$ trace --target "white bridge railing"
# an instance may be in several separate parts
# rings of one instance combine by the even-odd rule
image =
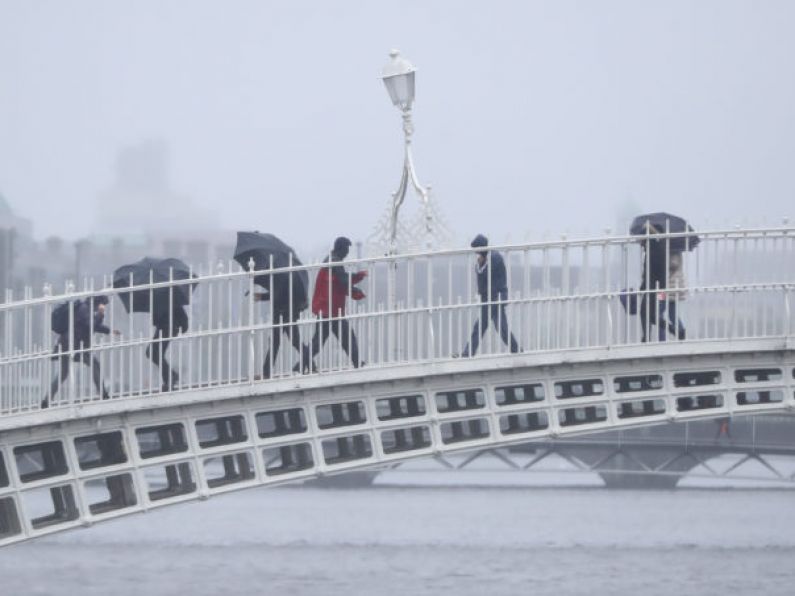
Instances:
[[[86,282],[81,290],[57,294],[47,287],[37,295],[28,288],[21,297],[8,292],[0,310],[0,416],[36,411],[45,403],[55,408],[104,398],[93,382],[96,367],[111,400],[164,393],[157,360],[147,358],[147,348],[165,339],[153,337],[152,314],[128,314],[119,297],[130,289],[114,289],[107,284]],[[504,317],[522,353],[599,348],[620,345],[638,345],[639,350],[651,350],[660,339],[656,330],[646,329],[649,343],[641,345],[641,317],[628,314],[619,300],[625,289],[641,286],[644,238],[621,236],[492,247],[504,256],[509,291],[496,310],[498,319]],[[367,296],[361,301],[348,300],[348,340],[358,339],[360,359],[368,367],[391,367],[411,363],[448,360],[460,356],[482,314],[475,276],[475,249],[345,261],[348,271],[367,271],[367,277],[356,286]],[[308,353],[292,349],[292,336],[308,346],[320,326],[309,308],[290,321],[274,321],[272,302],[257,302],[255,278],[263,271],[245,271],[230,263],[193,279],[135,286],[134,291],[174,291],[179,285],[196,284],[186,309],[190,328],[171,339],[166,356],[180,378],[166,391],[191,391],[223,385],[261,382],[264,359],[268,358],[272,379],[305,374]],[[795,287],[795,227],[699,232],[700,246],[684,255],[685,291],[668,294],[686,331],[684,340],[668,334],[667,341],[722,341],[791,336],[791,296]],[[50,330],[51,311],[65,301],[88,300],[91,311],[98,295],[109,297],[103,323],[121,334],[94,336],[91,345],[69,345],[57,357],[52,353],[56,337]],[[309,375],[353,369],[352,362],[333,335],[314,359],[316,366]],[[510,353],[490,320],[476,357],[486,357]],[[69,360],[69,377],[54,394],[50,384],[61,372],[62,357]],[[280,273],[307,270],[312,287],[322,263],[276,270]],[[649,289],[640,310],[655,311],[656,289]],[[283,331],[280,351],[274,356],[274,335]],[[676,234],[653,236],[668,243]],[[73,311],[68,320],[71,331],[76,320]]]

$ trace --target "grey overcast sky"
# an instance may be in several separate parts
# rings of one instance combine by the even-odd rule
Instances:
[[[666,210],[687,216],[698,227],[728,223],[774,221],[795,213],[795,2],[788,0],[423,1],[107,0],[0,0],[0,189],[20,215],[34,219],[37,237],[56,234],[72,238],[91,233],[98,196],[112,184],[117,151],[146,139],[163,139],[171,146],[172,188],[217,213],[222,227],[268,230],[305,244],[343,233],[360,239],[370,232],[398,181],[402,156],[400,120],[379,79],[390,48],[397,47],[418,67],[414,154],[421,179],[433,186],[435,198],[460,239],[481,231],[499,240],[562,232],[600,231],[633,209]]]

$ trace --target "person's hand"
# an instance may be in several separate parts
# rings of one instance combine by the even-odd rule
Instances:
[[[351,295],[354,300],[361,300],[365,298],[365,296],[364,292],[357,288],[354,288]]]
[[[255,292],[254,295],[254,299],[258,301],[267,301],[268,299],[268,294],[264,292]]]
[[[363,279],[367,277],[368,273],[368,271],[364,270],[360,270],[358,273],[361,279]]]
[[[659,292],[657,296],[658,300],[661,301],[665,301],[666,299],[666,293],[664,292]]]

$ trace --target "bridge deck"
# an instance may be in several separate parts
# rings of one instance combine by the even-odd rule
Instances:
[[[518,338],[521,350],[513,354],[493,331],[485,337],[477,357],[457,358],[483,309],[473,292],[470,251],[363,260],[355,264],[368,270],[368,301],[348,314],[349,336],[358,335],[366,367],[354,369],[344,352],[332,344],[318,355],[318,372],[301,375],[302,355],[284,348],[273,358],[274,334],[300,334],[306,341],[317,321],[304,316],[284,326],[255,310],[253,299],[255,272],[231,271],[199,278],[202,309],[191,303],[192,330],[171,339],[170,359],[182,376],[179,383],[161,392],[157,368],[146,359],[146,349],[162,340],[148,339],[150,319],[121,314],[118,289],[102,288],[112,298],[107,323],[124,327],[124,337],[86,347],[69,346],[70,378],[56,395],[45,390],[54,374],[47,324],[52,307],[65,299],[95,297],[98,291],[32,297],[0,305],[4,348],[0,357],[0,545],[155,507],[253,486],[274,484],[453,452],[518,445],[531,440],[693,420],[794,410],[795,353],[790,311],[795,272],[792,229],[707,232],[690,260],[688,294],[667,297],[687,326],[687,339],[662,338],[647,324],[648,343],[641,342],[639,322],[621,307],[619,298],[629,279],[638,278],[638,238],[612,238],[504,247],[510,292],[488,305]],[[101,367],[100,381],[109,381],[110,399],[103,400],[91,381],[92,367]],[[145,285],[144,290],[173,292],[180,282]],[[266,353],[274,378],[258,380]],[[653,304],[658,292],[648,291],[646,304]],[[311,265],[298,268],[315,273],[323,265]],[[85,358],[89,367],[75,362],[70,357]]]

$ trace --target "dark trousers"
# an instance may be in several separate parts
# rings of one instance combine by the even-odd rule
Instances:
[[[343,349],[349,356],[355,369],[360,366],[358,344],[356,336],[346,319],[342,318],[333,320],[325,319],[321,319],[316,323],[315,330],[311,346],[311,358],[314,359],[317,354],[325,343],[331,332],[338,339]]]
[[[308,349],[301,345],[299,327],[295,324],[298,319],[298,312],[294,313],[294,317],[290,324],[285,324],[285,322],[290,321],[290,312],[274,312],[273,319],[282,327],[274,327],[272,330],[272,340],[273,360],[275,363],[280,347],[282,333],[290,340],[292,345],[295,350],[303,355],[303,364],[305,368],[309,366],[309,358]],[[269,349],[265,356],[263,366],[263,377],[268,379],[271,375],[271,354]]]
[[[481,305],[480,314],[480,319],[475,323],[469,344],[463,350],[462,356],[466,357],[475,355],[478,349],[481,337],[485,334],[488,329],[490,319],[499,331],[502,340],[505,344],[510,346],[511,353],[515,353],[519,352],[518,343],[513,334],[509,332],[505,304],[498,302],[490,305],[486,304]]]
[[[92,367],[92,374],[93,382],[98,392],[101,393],[103,399],[109,399],[109,394],[103,385],[102,387],[100,364],[96,357],[92,357],[89,352],[81,352],[73,356],[73,361]],[[48,405],[48,398],[54,397],[60,387],[68,378],[70,371],[70,358],[68,354],[64,354],[56,357],[59,362],[60,369],[56,377],[52,382],[49,394],[42,399],[42,406]]]
[[[162,332],[158,330],[153,337],[152,342],[147,348],[145,354],[155,365],[160,367],[162,382],[162,390],[165,391],[171,390],[179,381],[179,374],[171,368],[166,356],[166,352],[169,346],[171,340],[167,338],[164,340]]]
[[[644,296],[641,302],[640,309],[640,319],[642,327],[641,341],[646,342],[651,329],[651,325],[657,325],[659,341],[666,341],[668,333],[683,341],[686,337],[685,329],[680,319],[677,318],[676,302],[671,300],[660,300],[653,296]]]

